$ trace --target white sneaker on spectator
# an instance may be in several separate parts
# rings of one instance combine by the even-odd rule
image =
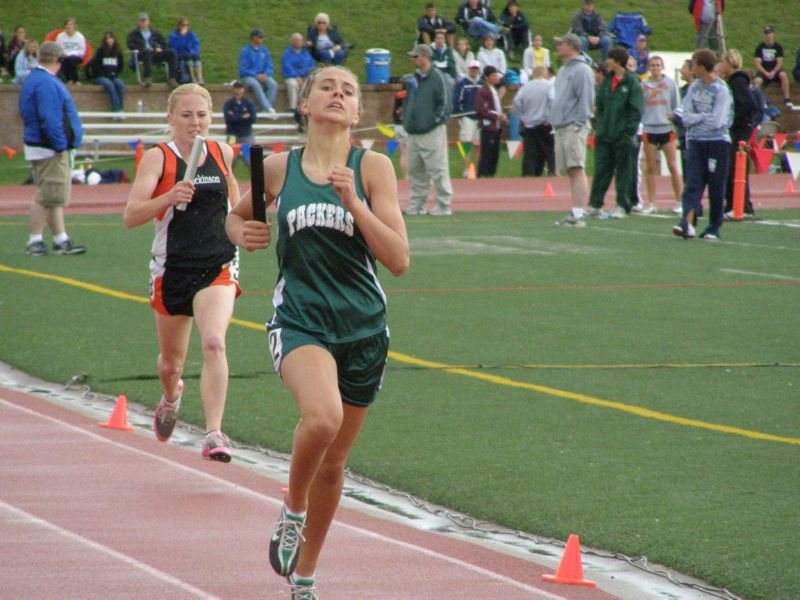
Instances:
[[[611,218],[618,219],[622,219],[627,218],[627,214],[624,209],[620,206],[617,206],[611,214]]]
[[[448,216],[452,215],[452,210],[448,207],[438,205],[428,210],[428,214],[432,216]]]
[[[584,211],[584,216],[590,218],[604,218],[604,212],[601,207],[600,209],[590,206],[588,206]]]

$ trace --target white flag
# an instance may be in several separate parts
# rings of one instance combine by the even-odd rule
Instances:
[[[515,158],[521,143],[519,140],[508,140],[506,141],[509,158],[513,160]]]
[[[359,140],[361,145],[363,149],[369,150],[371,149],[374,143],[374,139],[365,139],[367,138]]]
[[[793,180],[798,178],[800,175],[800,153],[794,152],[786,152],[785,155],[789,164]]]

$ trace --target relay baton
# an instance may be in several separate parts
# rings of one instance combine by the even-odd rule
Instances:
[[[263,146],[255,144],[250,146],[250,165],[251,195],[253,219],[257,221],[266,222],[266,206],[265,187],[263,157]]]
[[[205,140],[205,138],[201,136],[196,136],[194,139],[193,144],[187,164],[187,167],[184,176],[183,181],[192,181],[195,176]],[[177,210],[185,211],[187,207],[187,203],[181,203],[176,206]]]

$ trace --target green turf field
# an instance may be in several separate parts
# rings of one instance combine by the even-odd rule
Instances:
[[[670,234],[672,219],[646,218],[591,222],[583,231],[554,228],[555,213],[462,213],[448,219],[413,217],[408,222],[412,251],[411,270],[400,280],[380,271],[389,300],[392,351],[385,384],[352,457],[352,470],[443,505],[513,528],[563,539],[573,532],[587,545],[649,558],[750,599],[797,599],[800,588],[800,340],[800,210],[760,211],[765,223],[726,224],[721,243],[679,240]],[[126,231],[119,217],[73,216],[67,220],[73,237],[90,248],[86,256],[31,259],[23,255],[28,225],[25,217],[0,217],[0,359],[46,379],[62,383],[76,373],[86,373],[91,388],[153,407],[161,393],[155,373],[156,342],[151,311],[146,302],[151,226]],[[224,430],[239,441],[287,451],[298,412],[280,380],[273,374],[260,324],[269,317],[276,262],[271,251],[242,255],[242,295],[228,337],[231,384]],[[203,413],[197,396],[200,355],[195,333],[187,367],[182,419],[200,423]]]

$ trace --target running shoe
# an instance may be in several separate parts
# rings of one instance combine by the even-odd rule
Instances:
[[[55,255],[77,255],[86,253],[87,249],[86,246],[73,244],[71,240],[68,239],[61,243],[53,243],[52,250]]]
[[[169,401],[163,393],[155,412],[153,425],[155,434],[158,440],[164,442],[168,441],[172,434],[177,420],[177,416],[180,406],[184,385],[182,378],[178,383],[178,398],[173,401]]]
[[[291,594],[291,600],[318,600],[317,587],[314,585],[315,581],[313,578],[308,578],[289,576],[287,579]]]
[[[49,253],[47,247],[43,241],[35,241],[27,244],[26,249],[26,255],[34,257],[45,256]]]
[[[227,463],[231,461],[232,457],[232,452],[230,449],[230,442],[227,436],[218,430],[206,433],[201,453],[204,458]]]
[[[691,239],[695,237],[695,229],[691,224],[687,224],[686,229],[684,229],[682,225],[678,223],[678,225],[673,226],[672,230],[673,234],[679,237],[686,239]]]
[[[584,211],[584,216],[589,218],[593,218],[604,219],[606,214],[602,208],[596,208],[592,206],[588,206]]]
[[[426,215],[427,211],[425,207],[418,207],[410,206],[410,207],[402,211],[404,215],[415,216]]]
[[[269,545],[269,558],[271,566],[279,575],[288,576],[293,573],[299,558],[300,544],[303,539],[302,532],[305,525],[305,515],[301,517],[289,514],[284,504]]]
[[[432,216],[449,216],[453,214],[451,208],[442,206],[435,206],[428,211],[428,214]]]
[[[616,219],[622,219],[627,218],[628,215],[624,208],[617,206],[611,213],[611,218]]]
[[[564,219],[555,223],[560,227],[571,227],[578,228],[585,227],[586,224],[583,218],[577,218],[570,214]]]

